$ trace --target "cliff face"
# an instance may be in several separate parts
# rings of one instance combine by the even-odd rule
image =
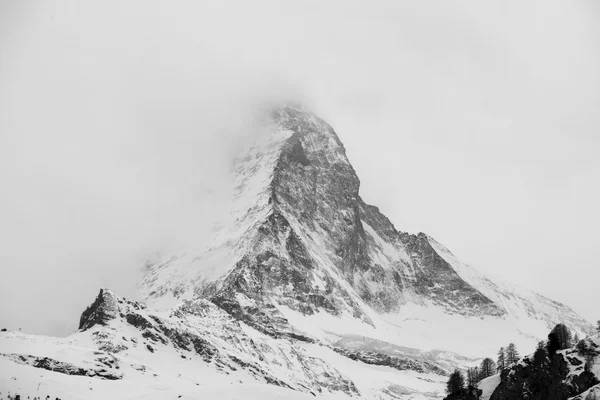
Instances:
[[[221,229],[211,247],[201,254],[179,256],[153,266],[145,277],[142,287],[150,300],[172,295],[176,298],[209,298],[243,315],[245,307],[258,308],[264,321],[282,319],[273,305],[284,305],[305,315],[324,312],[334,315],[349,315],[373,326],[372,313],[394,313],[408,303],[438,307],[448,313],[471,317],[519,315],[543,321],[548,325],[563,321],[571,322],[582,330],[588,324],[568,308],[530,292],[491,281],[459,261],[444,247],[423,232],[415,235],[399,231],[376,207],[365,204],[359,194],[359,180],[336,133],[326,122],[302,108],[286,107],[274,110],[260,140],[238,164],[235,174],[235,200],[232,220]],[[245,305],[237,300],[240,295],[245,298]]]

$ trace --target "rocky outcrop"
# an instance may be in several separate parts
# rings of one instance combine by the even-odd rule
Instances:
[[[447,372],[433,363],[418,361],[413,359],[401,357],[397,357],[377,352],[346,349],[345,348],[333,347],[333,350],[338,353],[353,360],[363,362],[367,364],[385,366],[400,370],[410,370],[422,373],[434,373],[439,375],[446,376]]]
[[[84,376],[101,379],[110,380],[117,380],[122,379],[123,374],[117,370],[120,368],[113,358],[97,358],[96,362],[101,365],[96,368],[88,368],[77,366],[71,363],[60,361],[47,357],[38,357],[30,355],[16,354],[4,354],[0,353],[0,356],[11,360],[16,363],[24,365],[29,365],[33,367],[68,375]]]
[[[101,325],[105,325],[117,316],[118,310],[117,299],[115,295],[107,289],[100,289],[100,291],[94,302],[89,306],[85,310],[80,317],[79,330],[86,330],[98,324]]]
[[[600,354],[595,349],[596,342],[589,338],[584,341],[590,342],[589,352],[584,353],[576,349],[564,350],[554,355],[542,363],[536,364],[532,357],[525,357],[516,365],[502,372],[500,383],[491,395],[490,400],[544,399],[553,400],[564,400],[581,394],[599,383],[600,381],[596,375],[590,371],[593,362]]]

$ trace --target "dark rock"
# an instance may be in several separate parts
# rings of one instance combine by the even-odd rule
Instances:
[[[86,376],[109,380],[117,380],[122,379],[122,374],[104,369],[96,369],[79,367],[69,363],[60,361],[47,357],[38,357],[30,355],[12,354],[0,354],[0,355],[13,361],[19,364],[28,365],[42,369],[68,375]]]
[[[204,339],[197,336],[192,338],[191,342],[192,342],[195,352],[203,358],[206,362],[210,362],[214,356],[218,353],[218,350],[210,343]]]
[[[567,357],[567,358],[571,365],[577,366],[582,364],[584,363],[580,360],[576,358],[572,357]]]
[[[425,362],[403,357],[397,357],[375,352],[367,351],[353,350],[336,347],[331,348],[337,353],[356,361],[358,361],[373,365],[378,365],[391,367],[400,370],[411,370],[423,373],[434,373],[439,375],[446,376],[447,372],[431,362]]]
[[[136,327],[141,330],[145,329],[150,328],[154,325],[144,317],[138,314],[128,313],[125,317],[126,321],[130,324]]]
[[[101,325],[106,325],[111,320],[115,318],[118,314],[118,304],[116,296],[106,289],[101,289],[95,301],[82,313],[78,329],[84,331],[98,324]]]

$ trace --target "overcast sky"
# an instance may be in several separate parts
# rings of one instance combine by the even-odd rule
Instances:
[[[600,319],[600,263],[597,258],[600,193],[600,9],[596,1],[379,1],[129,1],[6,1],[0,2],[0,326],[36,333],[66,335],[77,328],[79,314],[104,285],[123,295],[134,296],[141,264],[155,252],[206,239],[210,224],[219,214],[221,187],[233,154],[252,140],[245,128],[253,105],[273,98],[305,101],[336,129],[362,182],[361,193],[366,202],[380,206],[401,231],[426,232],[480,270],[562,301],[590,320]]]

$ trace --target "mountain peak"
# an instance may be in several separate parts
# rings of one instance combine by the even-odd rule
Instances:
[[[93,303],[82,313],[78,332],[61,341],[4,332],[0,337],[0,360],[49,370],[49,374],[84,375],[79,393],[89,393],[94,380],[124,380],[118,391],[130,384],[138,392],[140,387],[160,387],[159,398],[164,398],[167,387],[180,398],[186,380],[190,397],[196,398],[204,385],[220,392],[248,379],[290,389],[309,397],[323,395],[375,398],[442,397],[446,372],[473,365],[507,343],[516,343],[521,349],[533,348],[555,323],[563,322],[581,335],[592,327],[566,306],[529,291],[488,278],[455,257],[447,248],[423,232],[412,234],[398,230],[377,207],[366,204],[359,195],[360,182],[335,131],[327,123],[302,107],[287,106],[274,109],[256,142],[236,164],[230,218],[224,221],[204,250],[175,255],[148,267],[141,286],[150,307],[101,289]],[[31,392],[39,389],[38,375],[29,371]],[[67,380],[69,387],[76,387],[75,381]],[[277,398],[291,395],[283,392]]]
[[[108,322],[117,317],[118,311],[118,298],[113,292],[105,288],[101,288],[94,302],[82,313],[78,329],[81,330],[86,330],[98,324],[101,325],[106,325]]]
[[[234,198],[231,221],[223,226],[206,252],[172,258],[149,269],[143,283],[143,288],[149,300],[207,298],[257,327],[272,332],[293,330],[282,312],[281,306],[306,316],[322,313],[352,318],[373,327],[377,325],[373,316],[399,313],[408,305],[431,306],[445,313],[466,317],[525,318],[542,321],[544,326],[566,319],[583,328],[586,322],[563,305],[559,312],[541,296],[494,282],[460,261],[446,248],[424,233],[414,235],[399,231],[377,207],[366,204],[359,195],[360,181],[346,154],[343,144],[331,126],[303,106],[287,105],[271,110],[269,123],[265,133],[239,162],[235,171]]]

